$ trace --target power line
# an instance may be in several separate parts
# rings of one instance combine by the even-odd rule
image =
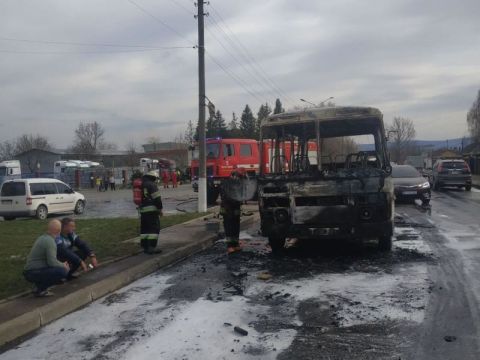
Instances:
[[[150,52],[157,51],[165,49],[180,49],[178,48],[187,49],[192,49],[192,47],[175,47],[169,48],[165,47],[160,49],[148,49],[126,50],[109,50],[111,51],[103,50],[94,51],[96,50],[87,51],[89,50],[83,51],[42,51],[20,50],[16,50],[0,49],[0,53],[24,54],[106,54],[125,53],[129,53]]]
[[[221,30],[229,39],[233,39],[232,44],[238,43],[238,45],[235,45],[240,51],[241,56],[249,63],[257,74],[266,82],[280,94],[288,101],[295,103],[295,101],[289,96],[269,77],[265,71],[258,62],[243,44],[233,31],[229,27],[226,22],[221,15],[211,3],[210,6],[213,11],[223,24],[226,29],[232,34],[231,38],[219,23],[218,26]],[[218,23],[215,19],[215,16],[210,15],[212,21]]]
[[[192,16],[195,16],[195,14],[190,11],[192,10],[190,10],[182,4],[177,1],[179,0],[169,0],[173,3],[184,10],[187,13]]]
[[[264,70],[256,60],[250,53],[240,40],[235,34],[228,26],[219,13],[212,7],[213,10],[221,20],[224,24],[225,28],[233,35],[231,36],[225,31],[218,21],[216,21],[214,16],[211,16],[212,20],[217,26],[225,35],[226,37],[230,39],[231,44],[235,47],[246,63],[250,65],[255,72],[268,86],[273,88],[280,96],[284,98],[288,101],[293,101],[294,104],[296,102],[290,97],[271,80]]]
[[[207,51],[205,51],[206,55],[222,70],[231,78],[238,84],[249,94],[261,103],[263,103],[263,99],[259,97],[253,92],[249,90],[244,82],[226,68],[218,61]]]
[[[210,54],[205,49],[205,54],[223,71],[238,84],[248,93],[262,103],[264,101],[255,94],[255,93],[248,89],[246,84],[239,78],[235,74],[231,72]],[[156,16],[151,13],[147,10],[132,0],[126,0],[129,2],[147,15],[167,28],[174,33],[196,46],[195,44],[194,44],[182,34],[172,27]]]
[[[136,7],[141,11],[153,19],[161,24],[168,29],[194,46],[196,46],[196,44],[190,40],[185,36],[174,28],[169,25],[161,19],[158,17],[154,15],[134,1],[132,0],[126,0],[130,3]]]
[[[238,59],[238,57],[233,54],[221,44],[224,49],[232,56],[237,63],[241,65],[243,69],[251,75],[259,85],[268,91],[266,92],[272,93],[276,97],[284,97],[280,93],[267,82],[266,83],[262,76],[258,74],[258,70],[253,67],[243,54],[240,48],[240,54],[243,59],[247,65],[250,65],[256,74],[252,74],[252,72],[242,63]],[[230,38],[229,36],[220,26],[214,19],[210,22],[217,27],[226,37],[226,40],[234,50],[234,51],[238,51],[238,47],[233,45],[236,45]],[[215,39],[217,37],[210,32]],[[218,39],[216,41],[220,43]],[[263,80],[263,84],[261,81],[259,80]]]
[[[266,87],[265,84],[260,81],[259,77],[254,74],[245,64],[240,61],[239,60],[237,56],[229,50],[227,46],[224,45],[223,41],[222,41],[216,36],[214,32],[207,28],[207,30],[209,33],[221,46],[242,69],[249,74],[256,83],[262,88],[265,93],[269,93],[274,95],[275,96],[276,96],[275,91],[272,91],[271,87],[267,85]]]
[[[207,28],[207,30],[210,34],[221,46],[234,60],[239,65],[262,87],[268,91],[265,92],[270,92],[269,88],[264,86],[258,79],[244,64],[240,62],[237,58],[223,43],[212,31]]]
[[[143,45],[123,44],[101,43],[95,43],[75,42],[67,41],[45,40],[36,40],[32,39],[16,38],[6,37],[0,36],[0,41],[20,42],[27,43],[45,44],[54,45],[65,45],[87,47],[102,47],[125,48],[131,48],[150,49],[154,50],[159,49],[187,48],[191,48],[192,47],[169,46],[157,46]]]

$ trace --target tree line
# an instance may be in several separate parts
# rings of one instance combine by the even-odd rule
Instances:
[[[231,119],[228,123],[221,111],[214,106],[210,101],[207,107],[209,115],[205,125],[206,138],[213,138],[217,137],[226,138],[240,138],[259,139],[260,133],[260,123],[271,114],[277,114],[285,111],[280,100],[276,99],[273,111],[268,103],[261,104],[255,116],[250,106],[247,103],[239,119],[235,112],[233,111]],[[187,129],[184,136],[184,142],[190,144],[198,140],[198,122],[195,128],[191,120],[187,125]]]
[[[67,151],[71,153],[81,154],[87,157],[96,153],[102,150],[112,150],[116,149],[116,145],[105,140],[105,130],[102,125],[95,121],[90,123],[80,122],[78,126],[75,130],[72,144]],[[47,151],[51,151],[54,147],[47,137],[37,134],[24,134],[14,139],[6,140],[0,143],[0,161],[12,159],[17,155],[33,149],[38,149]]]

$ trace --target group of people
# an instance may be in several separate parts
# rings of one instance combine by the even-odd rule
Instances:
[[[115,178],[112,173],[112,175],[108,176],[108,178],[105,174],[103,177],[99,176],[98,176],[94,178],[93,176],[91,177],[92,187],[93,189],[93,181],[95,182],[95,186],[97,190],[97,191],[101,192],[103,191],[107,191],[110,186],[110,191],[115,191],[116,189]]]
[[[77,277],[76,273],[79,268],[85,272],[98,266],[96,255],[89,245],[76,234],[76,225],[74,219],[67,217],[61,220],[55,219],[49,221],[46,233],[37,238],[27,258],[24,274],[25,279],[35,285],[34,294],[39,297],[50,296],[51,292],[47,289],[53,285],[61,284]],[[162,252],[157,246],[160,232],[160,218],[163,214],[163,206],[160,192],[156,184],[157,178],[157,171],[150,171],[142,176],[141,187],[141,203],[139,208],[141,227],[140,244],[146,254],[154,254]],[[239,241],[241,206],[241,202],[230,198],[227,193],[222,193],[222,199],[220,212],[223,217],[227,246],[227,252],[230,254],[241,250]],[[244,173],[240,170],[231,175],[234,180],[243,177]]]
[[[178,176],[179,178],[178,170],[174,170],[170,171],[166,170],[161,171],[161,176],[164,188],[169,188],[170,180],[172,184],[172,188],[177,188],[178,186]]]
[[[66,217],[61,220],[55,219],[49,221],[46,233],[37,238],[27,258],[27,261],[23,272],[25,279],[35,285],[34,295],[38,297],[43,297],[52,295],[53,294],[47,289],[53,285],[60,284],[77,278],[76,272],[80,268],[85,272],[98,266],[98,262],[94,252],[85,241],[80,238],[75,232],[76,226],[74,219]]]

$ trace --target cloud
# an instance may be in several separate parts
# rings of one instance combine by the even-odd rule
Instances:
[[[249,0],[242,2],[213,2],[205,9],[212,15],[206,19],[206,51],[239,81],[234,81],[207,56],[206,61],[206,77],[207,95],[229,120],[231,112],[240,114],[247,102],[255,112],[262,101],[272,103],[279,95],[287,108],[299,104],[299,97],[319,102],[333,95],[336,103],[376,106],[384,112],[387,122],[397,116],[411,117],[417,128],[417,137],[426,139],[456,137],[466,134],[465,115],[479,87],[480,27],[477,16],[480,11],[480,1],[464,0],[459,4],[451,2],[401,0],[361,2],[354,0],[324,1]],[[192,14],[170,2],[159,3],[151,0],[134,1],[183,35],[178,36],[128,2],[87,0],[80,3],[74,0],[33,2],[25,0],[8,0],[0,5],[0,79],[2,85],[0,100],[0,141],[31,132],[49,136],[62,148],[72,141],[74,130],[80,121],[99,121],[106,127],[108,140],[117,142],[120,147],[132,140],[141,144],[147,136],[157,135],[166,141],[184,130],[189,120],[196,121],[198,115],[197,52],[192,49],[180,49],[119,53],[117,48],[102,46],[74,46],[6,41],[2,37],[70,42],[159,46],[191,46],[196,43],[196,23],[193,4],[180,1]],[[237,39],[248,49],[248,55],[241,51]],[[225,21],[220,27],[220,15]],[[275,84],[265,79],[265,73]],[[42,55],[34,52],[53,52]],[[249,63],[259,64],[254,69]]]

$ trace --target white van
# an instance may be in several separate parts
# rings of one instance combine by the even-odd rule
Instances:
[[[42,220],[47,218],[48,214],[57,213],[73,212],[77,214],[83,214],[85,207],[85,197],[72,189],[66,184],[56,179],[44,178],[34,178],[30,179],[17,179],[4,182],[1,186],[0,193],[0,215],[6,220],[12,220],[18,217],[26,217],[33,216]]]

